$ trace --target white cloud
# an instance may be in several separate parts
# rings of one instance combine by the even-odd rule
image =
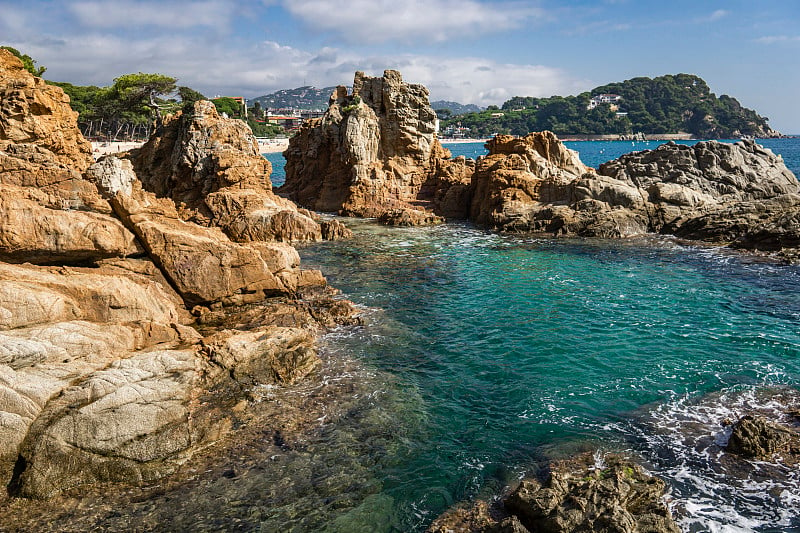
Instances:
[[[512,96],[549,96],[555,94],[572,94],[590,87],[589,82],[576,79],[560,69],[541,65],[501,63],[482,57],[435,57],[424,55],[380,55],[364,58],[347,51],[328,47],[313,51],[306,51],[268,40],[239,50],[199,37],[192,39],[180,35],[134,40],[109,34],[90,33],[79,37],[65,37],[60,41],[11,43],[24,50],[48,68],[47,77],[54,80],[83,84],[109,85],[115,77],[132,72],[156,72],[177,77],[180,85],[187,85],[211,97],[218,94],[254,97],[280,89],[309,85],[320,87],[340,84],[351,85],[355,70],[362,70],[372,75],[381,75],[385,69],[398,69],[407,81],[427,85],[432,100],[444,99],[483,105],[500,104]]]
[[[726,10],[720,9],[715,11],[709,16],[708,20],[711,21],[716,21],[721,19],[727,16],[730,12]]]
[[[345,3],[328,0],[284,0],[284,8],[312,28],[337,33],[347,41],[370,43],[393,41],[412,42],[421,40],[425,42],[440,42],[471,35],[493,33],[523,26],[532,20],[543,17],[543,11],[524,2],[497,2],[486,4],[473,0],[351,0]]]
[[[755,39],[754,38],[754,42],[761,44],[790,43],[793,42],[800,42],[800,36],[774,35],[772,36],[765,36]]]
[[[188,1],[166,2],[131,0],[122,1],[112,0],[97,0],[95,1],[80,1],[68,5],[68,9],[83,25],[93,28],[103,28],[149,26],[183,29],[200,26],[212,27],[219,26],[226,26],[234,12],[235,7],[228,3],[216,0],[193,2]]]

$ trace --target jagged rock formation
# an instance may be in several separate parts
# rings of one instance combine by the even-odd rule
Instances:
[[[182,218],[204,225],[217,225],[236,241],[280,240],[291,241],[321,240],[320,228],[313,219],[298,211],[294,204],[273,194],[270,180],[271,164],[259,153],[256,139],[243,121],[220,118],[212,102],[199,101],[194,104],[192,113],[181,112],[166,119],[144,147],[132,151],[129,157],[136,175],[141,180],[143,188],[159,197],[170,198],[180,207]]]
[[[137,251],[132,234],[110,216],[111,208],[99,195],[95,186],[80,176],[92,162],[91,146],[80,134],[77,127],[77,114],[70,109],[68,98],[60,88],[51,86],[28,73],[17,58],[5,50],[0,50],[0,184],[2,191],[0,202],[0,260],[14,262],[81,263],[91,259],[129,255]]]
[[[329,109],[323,117],[307,122],[291,141],[286,153],[286,182],[279,191],[302,205],[314,210],[339,213],[351,216],[376,217],[400,210],[422,210],[432,206],[436,193],[437,176],[448,163],[449,152],[441,147],[436,137],[436,116],[428,102],[428,91],[423,85],[405,83],[399,72],[387,69],[382,77],[368,77],[362,72],[356,72],[352,93],[341,85],[331,97]],[[408,220],[420,218],[412,214]]]
[[[438,518],[427,531],[433,533],[449,531],[499,533],[598,531],[672,533],[680,531],[663,500],[667,485],[660,479],[649,475],[638,465],[617,456],[606,456],[600,466],[590,453],[569,460],[551,463],[546,479],[526,478],[503,499],[502,506],[492,509],[486,503],[478,502],[470,507],[457,507]]]
[[[667,143],[652,151],[632,153],[602,165],[597,172],[587,168],[548,131],[518,139],[501,135],[488,143],[489,155],[479,160],[472,181],[471,218],[480,224],[506,231],[538,231],[561,235],[617,237],[656,232],[747,248],[773,251],[796,248],[800,242],[797,226],[800,184],[778,156],[751,141],[743,141],[733,144],[708,141],[689,146]]]
[[[148,482],[174,471],[200,449],[229,431],[237,415],[219,404],[241,395],[242,388],[261,383],[290,383],[308,376],[318,365],[314,333],[339,323],[352,323],[354,311],[346,301],[333,301],[320,272],[300,269],[297,251],[284,241],[320,238],[321,229],[310,214],[271,193],[268,164],[257,152],[251,135],[235,122],[219,119],[210,103],[198,103],[190,119],[173,118],[139,154],[107,158],[93,165],[89,144],[81,137],[64,93],[29,74],[15,57],[0,49],[0,349],[0,477],[12,495],[42,498],[98,481]],[[345,236],[348,230],[333,223],[326,230],[332,235]],[[141,178],[158,194],[144,190]],[[311,296],[307,301],[297,300],[299,293]]]

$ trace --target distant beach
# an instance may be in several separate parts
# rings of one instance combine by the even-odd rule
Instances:
[[[124,142],[92,142],[92,151],[95,159],[105,155],[128,151],[142,146],[144,142],[132,142],[126,141]],[[287,149],[289,141],[288,139],[257,139],[260,153],[270,153],[281,152]]]

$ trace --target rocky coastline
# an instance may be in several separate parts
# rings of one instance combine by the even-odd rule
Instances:
[[[628,154],[594,169],[588,167],[551,132],[538,132],[519,138],[501,134],[485,143],[489,154],[475,161],[462,158],[452,159],[433,133],[436,121],[423,87],[406,84],[397,71],[386,71],[381,79],[357,73],[352,92],[339,86],[324,117],[305,124],[285,153],[288,173],[280,192],[307,208],[354,216],[377,217],[382,223],[407,225],[440,223],[444,220],[471,220],[479,225],[505,232],[531,232],[549,235],[619,238],[648,233],[658,233],[772,254],[787,260],[797,259],[800,184],[779,157],[750,140],[731,144],[708,140],[689,147],[670,142],[653,150]]]
[[[276,194],[270,181],[271,164],[261,156],[253,134],[242,122],[219,117],[212,103],[198,100],[191,109],[167,118],[143,147],[93,160],[91,145],[81,136],[64,92],[29,74],[15,57],[0,49],[0,382],[0,471],[8,493],[0,499],[9,511],[28,510],[39,526],[49,518],[33,513],[34,500],[65,498],[81,508],[81,493],[96,494],[124,483],[142,489],[126,502],[132,505],[195,474],[210,486],[239,475],[213,459],[264,437],[264,427],[281,426],[269,434],[276,456],[303,451],[303,436],[319,418],[330,416],[325,401],[331,389],[320,386],[293,402],[287,397],[264,408],[258,397],[266,386],[289,390],[309,384],[324,365],[317,351],[317,335],[336,327],[359,325],[358,310],[328,285],[321,271],[303,269],[294,243],[345,238],[351,233],[340,221],[322,220],[315,210],[376,219],[385,224],[408,226],[467,220],[498,231],[615,238],[654,232],[795,258],[800,244],[800,185],[778,157],[748,140],[731,146],[711,141],[688,147],[672,144],[622,157],[595,170],[587,167],[549,131],[521,137],[498,136],[486,142],[490,154],[476,161],[452,157],[437,139],[426,88],[404,82],[396,70],[376,79],[357,72],[352,91],[338,87],[326,115],[305,125],[286,150],[287,182]],[[524,481],[494,510],[485,502],[458,507],[435,522],[430,531],[678,530],[663,499],[666,484],[626,458],[582,456],[550,465],[546,475]],[[732,425],[731,451],[753,459],[779,453],[795,456],[800,449],[796,430],[746,416]],[[337,393],[358,401],[357,384]],[[107,507],[93,515],[99,520],[114,519]],[[209,479],[192,470],[200,466],[214,472]],[[221,525],[210,515],[205,523],[210,529]],[[350,417],[345,401],[337,419]],[[312,462],[319,449],[303,458]]]
[[[0,351],[0,470],[11,497],[46,498],[102,482],[148,483],[173,473],[197,453],[231,433],[240,415],[224,406],[245,398],[247,387],[260,384],[295,384],[319,368],[315,336],[330,327],[358,322],[354,307],[336,296],[319,271],[303,270],[292,242],[345,235],[346,229],[318,223],[318,217],[271,193],[270,165],[259,153],[251,132],[237,121],[220,118],[211,102],[199,101],[191,112],[170,117],[142,148],[93,162],[91,146],[82,138],[64,92],[29,74],[19,60],[0,50],[0,182],[0,261],[1,320]]]

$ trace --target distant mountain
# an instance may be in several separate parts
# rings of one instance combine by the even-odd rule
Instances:
[[[744,107],[733,97],[726,95],[716,96],[702,78],[689,74],[676,74],[653,78],[639,77],[616,83],[607,84],[576,96],[528,97],[514,97],[503,104],[502,109],[492,106],[485,111],[454,116],[442,121],[441,127],[445,134],[452,131],[476,137],[500,133],[524,135],[532,131],[550,130],[559,135],[614,135],[687,133],[697,138],[737,138],[741,136],[769,137],[779,135],[769,127],[767,118],[760,116],[756,111]]]
[[[260,103],[263,108],[278,109],[286,109],[291,108],[299,110],[327,110],[329,99],[336,87],[332,86],[319,89],[312,86],[305,86],[293,89],[283,89],[270,94],[251,99],[249,101],[249,105],[253,105],[256,101]]]
[[[484,109],[474,104],[462,104],[451,101],[440,100],[429,103],[434,110],[449,109],[453,115],[465,114],[466,113],[479,112]]]
[[[257,100],[263,108],[280,109],[286,109],[291,108],[301,110],[327,110],[329,98],[336,87],[332,86],[319,89],[312,86],[305,86],[297,88],[281,90],[249,100],[249,105],[253,105]],[[431,103],[431,107],[435,110],[442,109],[449,109],[453,115],[475,112],[480,112],[483,108],[473,104],[462,104],[450,101],[439,100]]]

